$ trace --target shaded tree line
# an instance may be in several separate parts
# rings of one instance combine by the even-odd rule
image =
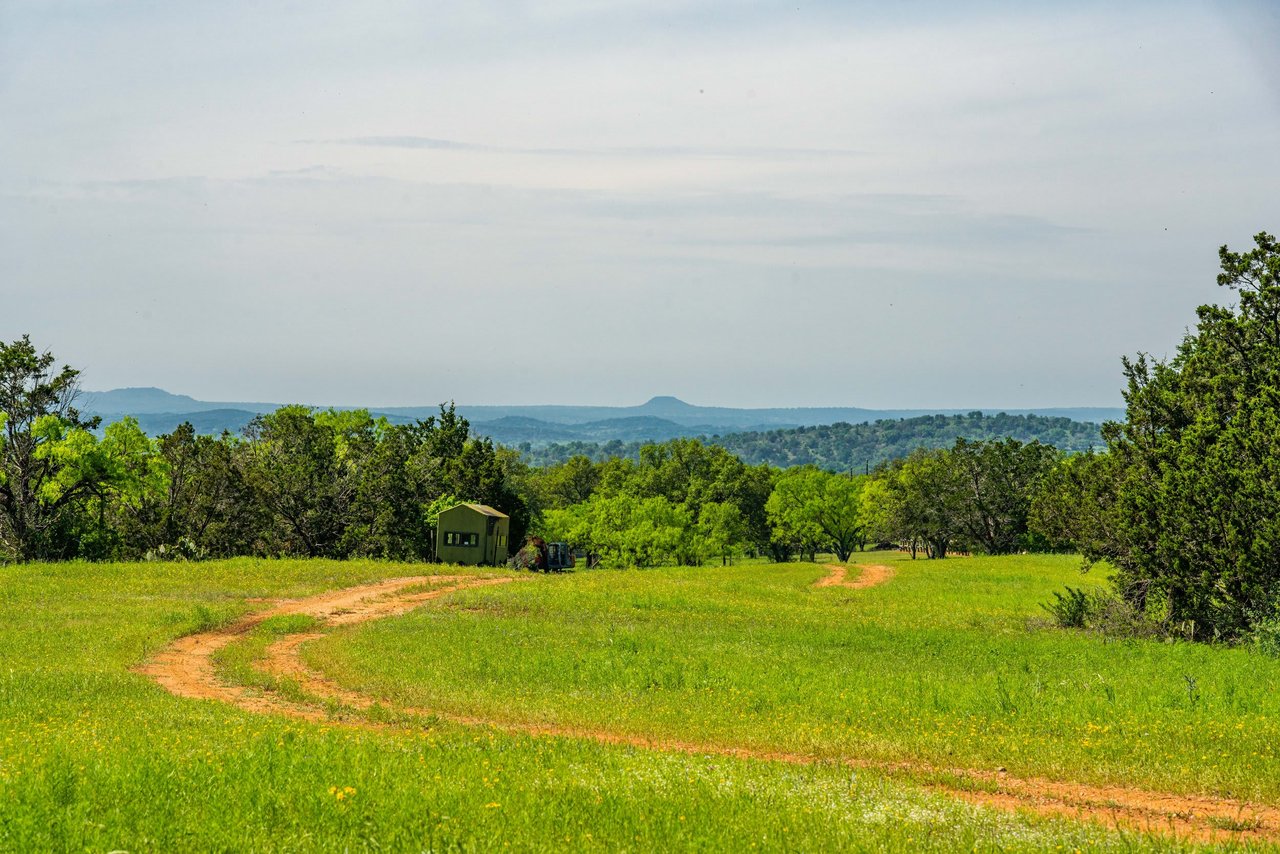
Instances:
[[[950,449],[918,449],[905,458],[880,467],[863,492],[863,511],[870,536],[882,543],[895,543],[917,555],[940,559],[952,551],[1004,554],[1047,549],[1053,545],[1034,525],[1031,510],[1055,465],[1066,456],[1053,447],[1036,442],[1023,443],[1015,439],[974,442],[959,438]]]
[[[766,466],[748,466],[730,452],[690,439],[675,439],[668,442],[642,446],[637,459],[619,457],[595,463],[583,455],[532,471],[529,480],[531,500],[539,509],[538,528],[547,539],[567,542],[616,564],[638,566],[672,563],[696,565],[711,560],[726,562],[743,553],[768,553],[776,547],[766,509],[778,472]]]

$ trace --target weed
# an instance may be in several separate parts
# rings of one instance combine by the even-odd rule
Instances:
[[[1213,816],[1208,818],[1209,824],[1217,829],[1235,832],[1255,831],[1262,827],[1262,823],[1258,818],[1240,816],[1234,817]]]
[[[194,634],[216,630],[228,625],[238,617],[238,611],[227,607],[214,608],[203,603],[196,603],[192,608],[191,615],[187,622],[188,629],[183,634]]]
[[[1011,695],[1002,675],[998,674],[996,684],[997,697],[1000,709],[1003,715],[1008,715],[1015,714],[1017,710]]]
[[[1188,674],[1184,674],[1183,678],[1184,680],[1189,706],[1194,707],[1199,701],[1201,696],[1196,678]]]

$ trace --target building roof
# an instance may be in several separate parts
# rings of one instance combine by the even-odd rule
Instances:
[[[499,518],[509,518],[508,515],[486,505],[465,502],[449,509],[455,509],[464,506],[484,515]]]

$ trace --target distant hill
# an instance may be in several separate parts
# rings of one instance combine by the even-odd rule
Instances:
[[[699,437],[702,442],[723,447],[750,464],[766,463],[780,467],[812,464],[831,471],[866,470],[884,462],[907,456],[917,448],[940,448],[952,446],[957,438],[984,440],[1011,438],[1024,442],[1039,441],[1072,453],[1102,446],[1099,425],[1074,421],[1064,417],[1007,414],[985,415],[977,411],[962,415],[929,415],[905,419],[881,420],[868,424],[843,423]],[[528,463],[541,466],[561,462],[577,454],[599,461],[613,457],[637,457],[644,442],[613,441],[604,443],[573,442],[552,444],[545,447],[519,446]]]
[[[472,423],[472,432],[492,438],[497,443],[508,445],[532,444],[539,445],[561,442],[654,441],[665,441],[676,437],[697,436],[717,430],[710,425],[685,426],[665,419],[649,416],[639,416],[607,419],[579,424],[558,424],[525,417],[508,416],[494,421]]]
[[[181,413],[145,413],[134,415],[143,431],[152,437],[171,433],[184,422],[190,422],[198,434],[220,435],[223,431],[239,434],[258,413],[236,409],[214,409],[210,410]]]
[[[929,415],[965,415],[970,410],[875,410],[852,407],[745,409],[697,406],[669,396],[660,396],[634,407],[544,405],[524,406],[458,405],[456,410],[470,421],[474,431],[499,443],[539,448],[554,444],[659,441],[678,437],[739,433],[842,423],[859,424]],[[83,394],[79,402],[84,413],[102,416],[105,423],[132,414],[150,435],[169,432],[184,421],[190,421],[201,433],[239,432],[254,415],[274,411],[280,404],[268,402],[207,402],[156,388],[126,388]],[[1124,418],[1122,408],[1048,408],[1029,410],[1005,410],[1009,415],[1032,414],[1090,422]],[[439,405],[414,407],[368,407],[375,416],[384,416],[394,423],[405,423],[439,414]]]
[[[142,388],[126,388],[97,392],[90,391],[82,393],[78,401],[80,411],[104,416],[119,415],[180,414],[221,410],[229,411],[248,411],[255,414],[275,411],[281,404],[274,403],[216,402],[201,401],[186,395],[174,394],[158,388],[146,387]]]

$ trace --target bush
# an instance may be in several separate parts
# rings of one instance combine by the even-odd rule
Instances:
[[[1090,598],[1085,591],[1066,586],[1065,593],[1053,592],[1055,601],[1050,603],[1041,603],[1041,606],[1053,616],[1055,623],[1059,628],[1069,628],[1078,629],[1086,627],[1090,611]]]
[[[1120,595],[1106,590],[1088,592],[1067,586],[1064,593],[1053,592],[1054,602],[1041,603],[1041,607],[1050,613],[1056,626],[1065,629],[1085,629],[1107,638],[1125,639],[1167,637],[1172,636],[1169,624],[1155,620]],[[1280,621],[1277,621],[1277,639],[1280,640]]]
[[[1276,600],[1270,607],[1254,612],[1251,629],[1248,639],[1248,645],[1257,651],[1272,657],[1280,658],[1280,600]]]

